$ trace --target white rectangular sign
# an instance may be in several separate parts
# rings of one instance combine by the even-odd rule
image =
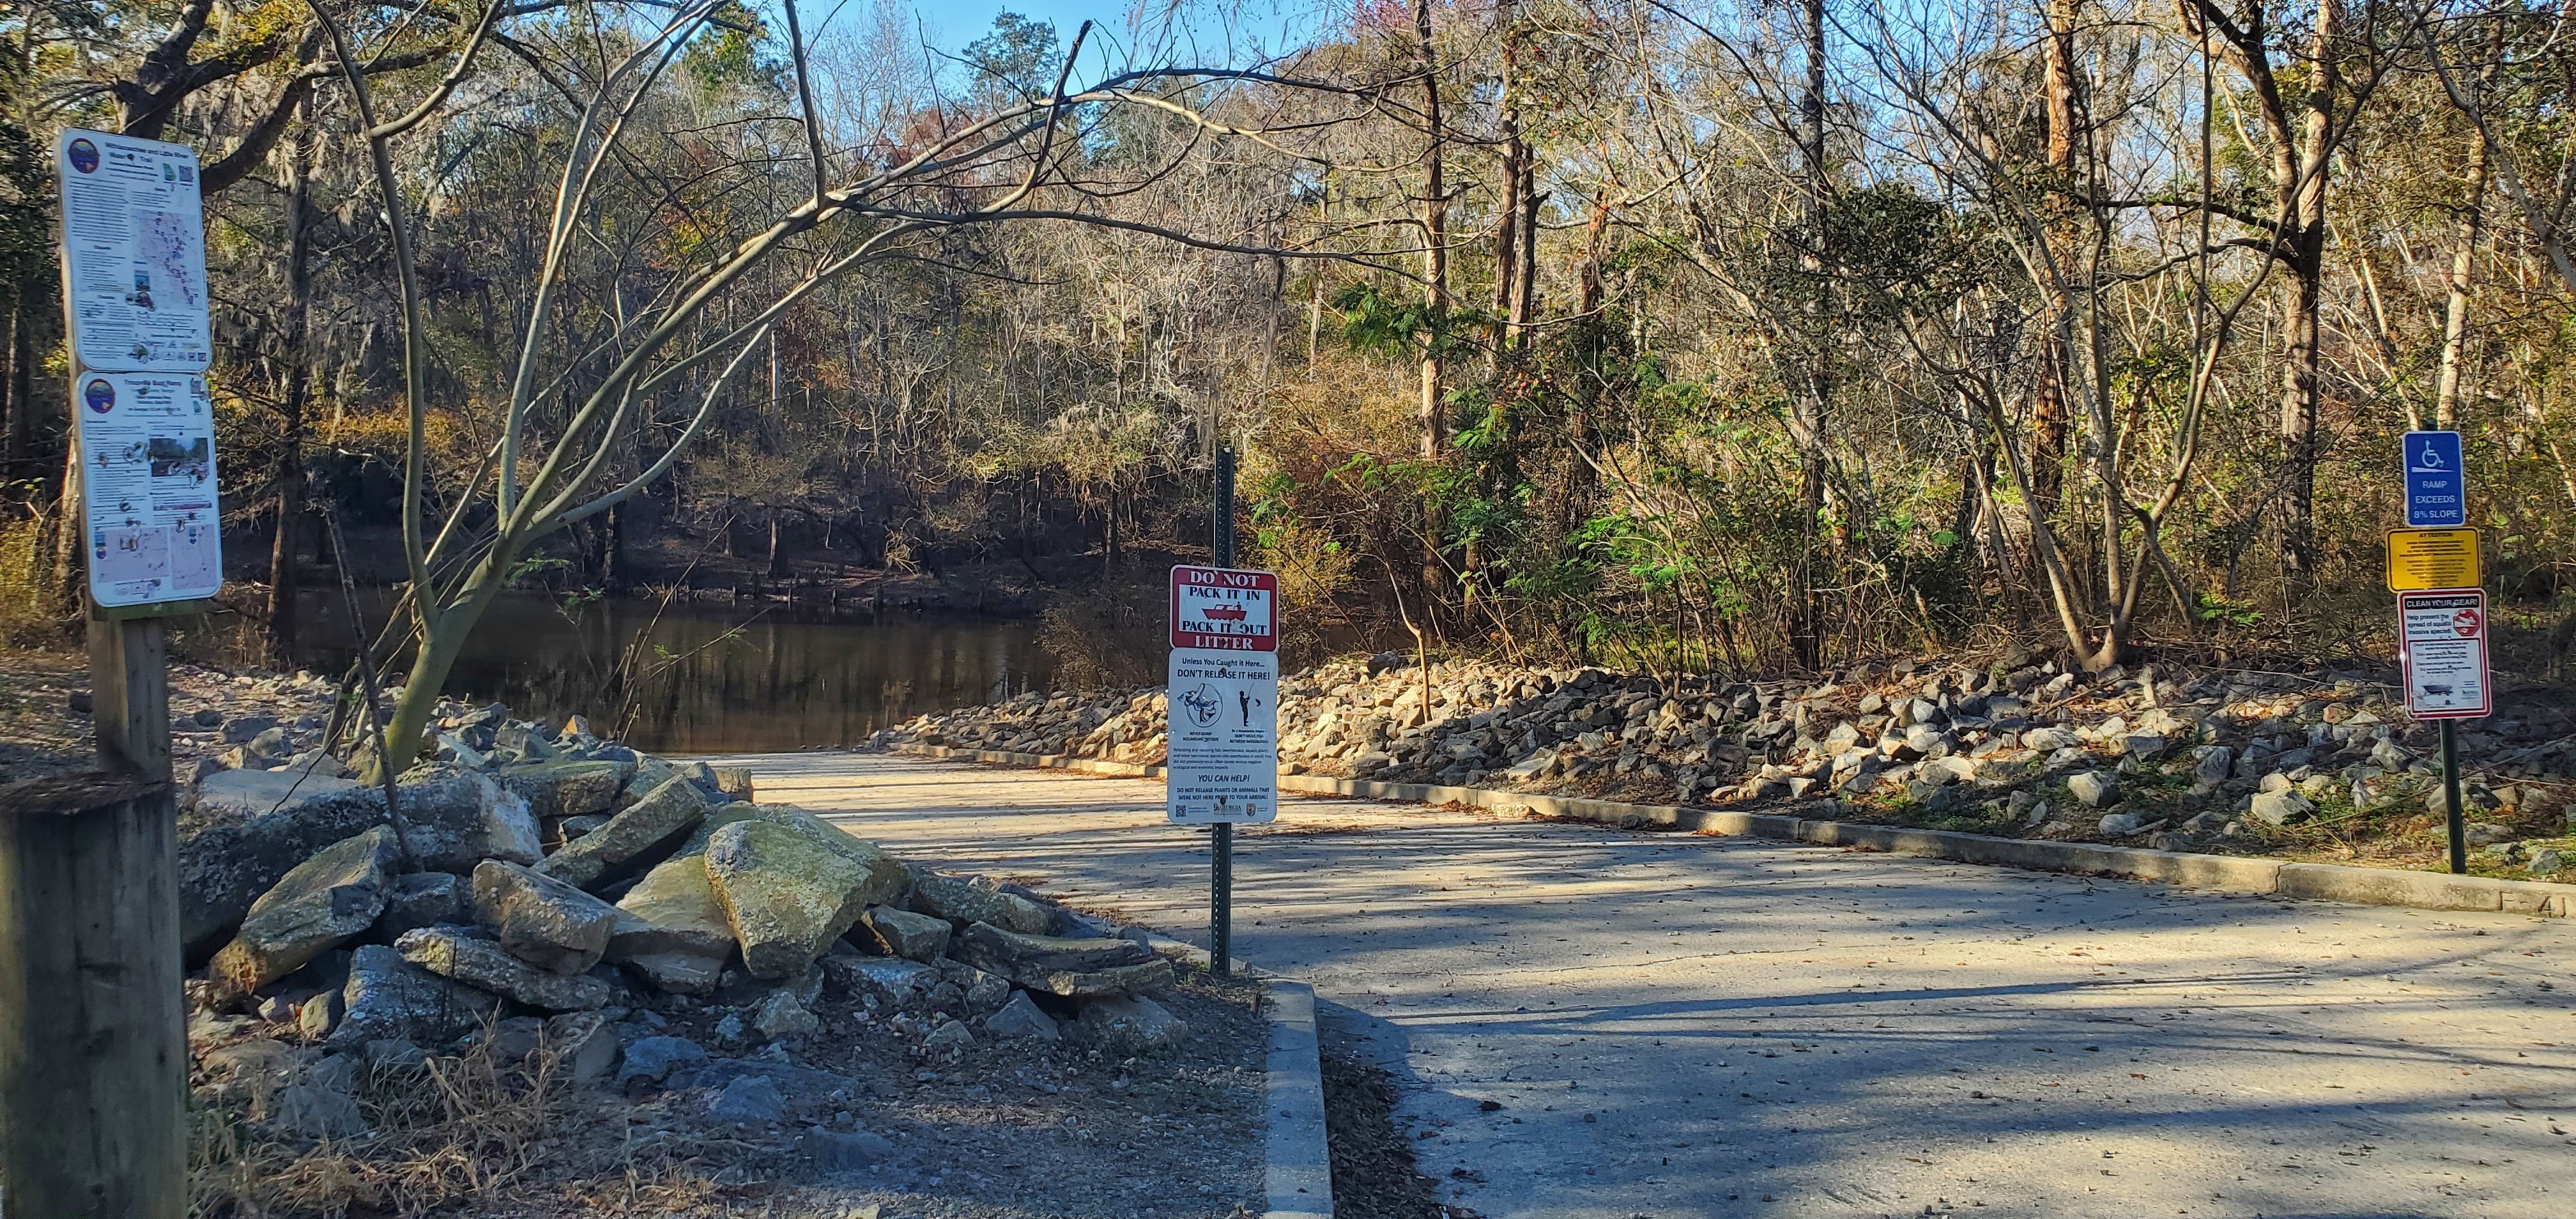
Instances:
[[[2401,660],[2405,679],[2408,711],[2418,719],[2477,718],[2491,713],[2486,598],[2483,589],[2406,592],[2399,595]]]
[[[1276,818],[1278,667],[1275,652],[1175,648],[1169,655],[1166,686],[1168,711],[1167,818],[1174,824],[1269,823]]]
[[[196,155],[187,146],[70,128],[57,138],[57,169],[62,205],[61,247],[71,363],[70,384],[91,597],[100,606],[116,608],[214,597],[223,584],[212,403],[204,374],[212,359],[201,196]]]
[[[92,597],[102,607],[211,598],[221,589],[222,579],[211,400],[203,377],[136,373],[83,373],[74,385]]]
[[[66,287],[74,358],[84,370],[202,373],[211,365],[211,342],[201,200],[195,153],[181,145],[70,128],[57,137]]]

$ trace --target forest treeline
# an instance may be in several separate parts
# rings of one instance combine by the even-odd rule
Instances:
[[[1279,570],[1301,623],[1410,622],[1447,646],[1666,671],[1823,670],[1854,656],[2022,639],[2098,670],[2153,646],[2316,652],[2386,647],[2380,535],[2401,521],[2396,436],[2411,427],[2462,429],[2502,616],[2540,651],[2563,651],[2576,624],[2575,52],[2560,8],[2513,0],[1366,0],[1308,14],[1291,46],[1220,6],[1185,4],[1073,31],[1009,15],[950,54],[906,6],[502,0],[35,0],[0,15],[0,274],[6,274],[6,593],[20,632],[63,618],[80,541],[64,524],[60,273],[53,253],[52,134],[74,124],[192,144],[205,166],[225,511],[241,608],[283,648],[333,526],[406,541],[411,582],[436,584],[416,637],[502,583],[629,589],[719,558],[783,579],[995,563],[1082,576],[1056,593],[1059,633],[1096,642],[1152,615],[1156,563],[1202,548],[1215,448],[1243,453],[1243,560]],[[1115,647],[1092,646],[1092,677],[1119,677]],[[565,495],[536,513],[521,486]]]

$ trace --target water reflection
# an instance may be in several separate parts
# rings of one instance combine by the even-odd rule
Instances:
[[[577,712],[644,749],[678,753],[780,750],[848,744],[919,713],[1047,687],[1051,670],[1032,623],[912,618],[867,622],[813,618],[788,609],[662,603],[651,599],[604,599],[568,612],[555,601],[514,595],[495,603],[478,624],[446,687],[460,698],[507,701],[520,715],[560,718]],[[335,595],[303,598],[298,666],[337,674],[352,656],[345,616]],[[371,622],[381,623],[391,600],[379,594],[361,601]]]

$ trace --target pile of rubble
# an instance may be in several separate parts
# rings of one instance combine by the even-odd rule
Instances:
[[[1478,661],[1436,661],[1427,673],[1401,654],[1337,661],[1281,681],[1281,771],[1697,805],[1836,799],[1844,817],[1966,823],[1988,833],[2149,843],[2171,849],[2203,849],[2329,815],[2441,806],[2430,727],[2407,719],[2393,689],[2364,675],[2109,670],[2089,677],[2017,655],[1990,665],[1909,662],[1861,666],[1814,681],[1712,682],[1585,670],[1521,670]],[[2473,778],[2463,800],[2481,819],[2472,833],[2497,845],[2486,860],[2545,875],[2563,860],[2545,840],[2562,836],[2576,791],[2576,719],[2547,701],[2507,699],[2504,710],[2461,734]],[[916,719],[878,736],[878,747],[924,744],[1152,763],[1164,757],[1162,693],[1151,690],[1022,697]]]
[[[345,1085],[352,1072],[396,1068],[488,1040],[512,1058],[546,1045],[581,1078],[612,1080],[632,1093],[686,1085],[709,1089],[711,1118],[770,1109],[780,1069],[748,1073],[665,1031],[681,1013],[695,1013],[723,1045],[789,1047],[824,1034],[827,1008],[840,1029],[898,1041],[930,1060],[997,1039],[1038,1039],[1130,1052],[1176,1043],[1189,1030],[1151,997],[1174,984],[1172,965],[1144,943],[993,881],[915,867],[797,807],[751,803],[748,774],[650,757],[593,735],[577,718],[558,732],[508,717],[505,708],[441,705],[435,758],[401,774],[392,793],[350,779],[325,755],[270,769],[210,769],[192,780],[181,849],[182,919],[199,1017],[191,1032],[211,1089],[237,1079],[295,1081],[260,1091],[254,1120],[302,1137],[349,1137],[363,1123]]]

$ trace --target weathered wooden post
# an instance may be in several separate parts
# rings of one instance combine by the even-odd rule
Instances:
[[[164,617],[199,610],[223,585],[211,396],[203,376],[212,354],[196,155],[185,146],[67,128],[56,137],[72,430],[86,584],[97,772],[0,787],[0,1211],[12,1219],[182,1219],[186,1201],[186,1048]]]
[[[180,1219],[184,1212],[186,1055],[175,868],[175,810],[168,781],[94,774],[0,786],[0,1211],[14,1219]],[[98,623],[99,634],[114,633],[127,624]]]

